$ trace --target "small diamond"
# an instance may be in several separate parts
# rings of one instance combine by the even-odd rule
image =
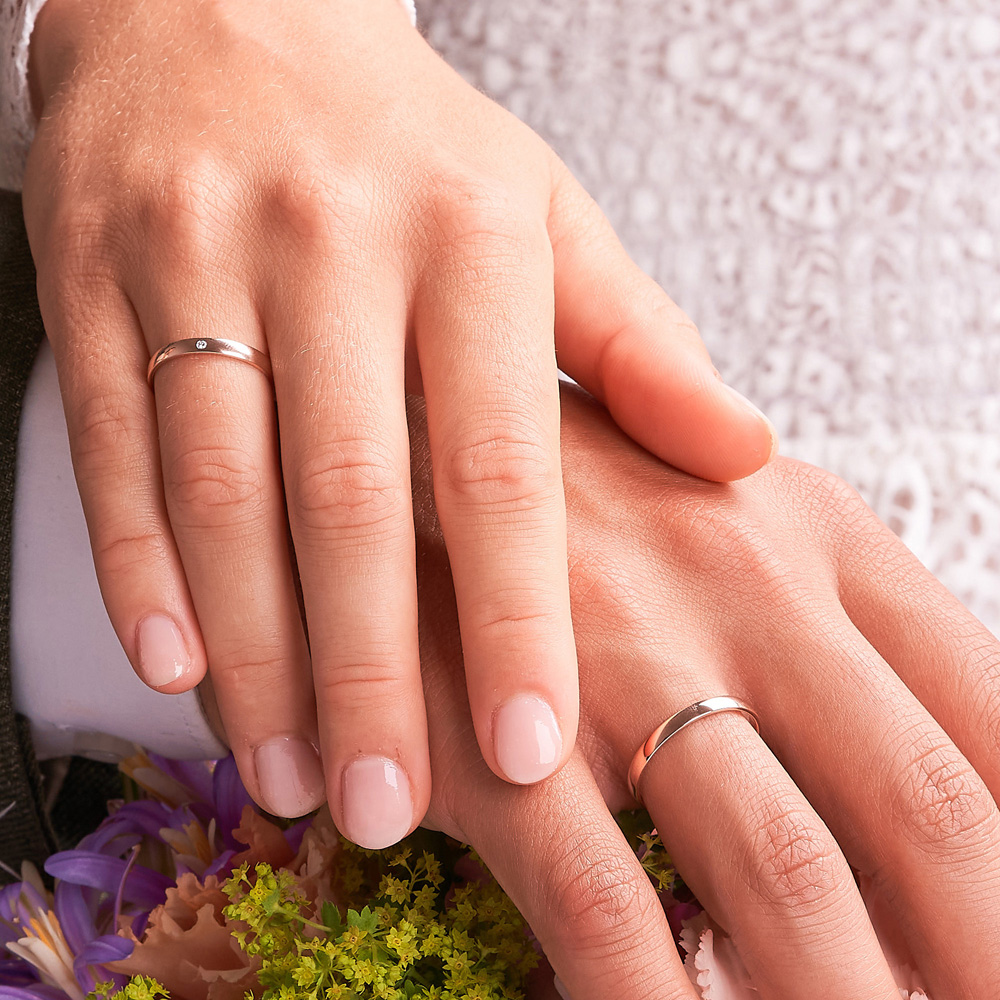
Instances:
[[[197,340],[195,345],[197,349],[202,350],[207,347],[207,341],[202,339]]]

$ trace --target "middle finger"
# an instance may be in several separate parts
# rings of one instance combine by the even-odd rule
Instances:
[[[352,246],[350,267],[306,264],[268,299],[268,329],[281,357],[275,373],[288,506],[308,625],[330,809],[338,828],[353,841],[371,850],[387,847],[409,833],[424,815],[430,795],[430,768],[419,666],[415,556],[409,480],[409,447],[405,407],[403,350],[407,307],[399,275],[365,251]]]

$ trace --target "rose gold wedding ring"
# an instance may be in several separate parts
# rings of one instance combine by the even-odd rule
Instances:
[[[245,362],[260,371],[270,380],[272,376],[271,364],[267,355],[250,346],[234,340],[215,338],[190,338],[169,343],[155,353],[150,360],[147,370],[147,382],[152,388],[154,375],[159,366],[173,358],[191,354],[214,354],[236,359]]]
[[[733,698],[726,696],[718,696],[697,702],[677,712],[655,729],[633,757],[628,772],[628,784],[631,793],[640,805],[644,804],[638,789],[639,780],[650,759],[669,739],[683,728],[698,719],[717,712],[736,711],[744,715],[753,726],[756,732],[760,732],[759,721],[755,712],[747,706]]]

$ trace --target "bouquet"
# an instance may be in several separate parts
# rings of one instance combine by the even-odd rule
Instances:
[[[530,993],[531,977],[543,974],[547,965],[529,926],[474,852],[443,836],[420,829],[399,845],[383,851],[364,851],[339,836],[326,809],[292,824],[263,815],[245,791],[232,758],[206,763],[178,762],[141,752],[122,763],[128,797],[109,804],[109,817],[74,849],[51,855],[44,867],[54,886],[50,890],[31,864],[24,864],[20,880],[0,890],[0,1000],[404,1000],[516,1000]],[[625,813],[618,821],[658,892],[687,972],[705,1000],[755,1000],[759,997],[732,943],[683,884],[646,813]],[[902,1000],[926,1000],[911,964],[905,959],[893,962]],[[899,954],[900,942],[882,941],[887,953]]]

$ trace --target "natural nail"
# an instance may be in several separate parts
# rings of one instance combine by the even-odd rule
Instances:
[[[181,631],[170,617],[160,614],[150,614],[139,623],[136,632],[140,673],[148,685],[155,688],[164,687],[180,679],[190,666],[190,656]]]
[[[509,780],[521,784],[531,784],[546,778],[555,771],[562,752],[562,740],[560,728],[552,709],[546,701],[536,696],[520,695],[510,699],[499,708],[494,719],[494,749],[500,769]]]
[[[398,763],[388,758],[377,756],[369,756],[355,759],[344,769],[342,782],[344,829],[345,836],[361,847],[374,850],[388,847],[396,843],[409,833],[413,818],[413,805],[408,777]]]
[[[778,447],[778,438],[776,430],[770,419],[753,403],[746,397],[730,385],[724,383],[727,390],[745,407],[765,423],[770,437],[770,449],[768,461],[776,454]]]
[[[318,807],[325,798],[324,778],[319,755],[312,744],[298,737],[281,737],[262,744],[255,749],[253,756],[262,798],[267,809],[274,815],[289,818],[299,817]]]
[[[565,985],[558,975],[554,975],[553,982],[555,990],[563,1000],[571,1000],[570,995]]]

